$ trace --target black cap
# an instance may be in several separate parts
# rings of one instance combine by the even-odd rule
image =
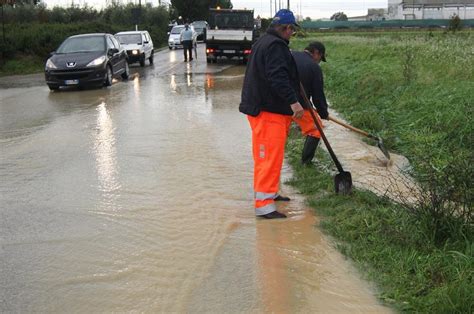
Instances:
[[[312,42],[304,49],[314,53],[314,50],[318,50],[321,55],[321,60],[325,62],[326,62],[325,53],[325,46],[321,42],[315,41],[313,42]]]

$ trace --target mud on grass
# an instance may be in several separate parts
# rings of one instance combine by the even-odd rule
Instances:
[[[474,312],[474,296],[472,292],[474,281],[474,263],[473,254],[474,247],[468,239],[460,239],[454,238],[441,246],[433,242],[432,237],[423,230],[416,218],[403,208],[368,191],[355,190],[351,196],[342,196],[334,194],[334,182],[332,173],[336,173],[336,169],[326,153],[319,149],[313,166],[300,165],[300,158],[304,140],[297,131],[292,130],[287,146],[287,157],[294,171],[294,177],[287,183],[295,187],[305,196],[308,203],[321,219],[320,227],[334,238],[335,244],[341,252],[354,261],[368,279],[374,281],[379,287],[378,297],[385,303],[402,312],[459,313]]]

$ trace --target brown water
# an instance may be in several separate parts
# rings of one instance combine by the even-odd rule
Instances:
[[[381,313],[390,311],[379,304],[372,289],[319,231],[316,218],[298,194],[285,185],[282,191],[294,198],[290,203],[278,205],[291,216],[288,220],[270,221],[255,219],[252,204],[252,162],[249,125],[245,117],[237,111],[244,67],[208,66],[202,59],[189,65],[181,62],[181,50],[156,54],[154,67],[132,68],[132,79],[127,82],[116,82],[107,89],[50,93],[44,85],[32,83],[26,88],[9,83],[0,92],[0,260],[0,312],[210,312],[214,313],[267,312]],[[284,165],[284,179],[292,175],[290,169]]]
[[[390,152],[390,159],[386,158],[378,147],[369,145],[362,140],[364,137],[333,122],[328,121],[324,121],[325,131],[338,158],[344,166],[346,171],[350,171],[352,175],[353,181],[355,187],[372,191],[378,195],[387,197],[397,202],[405,203],[410,202],[414,202],[418,193],[418,186],[408,174],[410,167],[409,161],[403,156]],[[330,110],[330,114],[347,123],[334,111]]]

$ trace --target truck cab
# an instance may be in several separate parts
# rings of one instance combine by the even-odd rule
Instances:
[[[209,28],[206,33],[206,53],[207,63],[216,63],[218,58],[223,57],[231,58],[238,57],[245,65],[251,52],[251,47],[255,40],[255,35],[254,14],[253,10],[214,9],[210,9],[209,14]]]

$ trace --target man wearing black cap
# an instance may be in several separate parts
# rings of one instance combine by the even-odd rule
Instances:
[[[283,214],[277,211],[275,201],[290,200],[278,194],[281,169],[283,162],[285,145],[292,118],[300,119],[305,111],[298,100],[299,88],[299,80],[296,65],[288,46],[290,37],[294,34],[297,25],[294,15],[290,10],[283,9],[277,12],[268,30],[252,47],[252,52],[249,58],[244,80],[239,111],[247,115],[252,132],[252,147],[254,163],[254,180],[255,214],[260,217],[270,219],[287,217]]]
[[[309,99],[315,104],[317,111],[317,115],[320,125],[322,125],[319,117],[323,119],[328,119],[328,107],[324,91],[323,74],[319,64],[322,61],[326,62],[325,51],[325,46],[320,42],[315,41],[310,43],[302,52],[292,52],[294,58],[296,63],[299,75],[299,79],[301,82]],[[309,110],[311,110],[310,105],[305,103],[300,93],[299,100],[305,109],[305,112],[302,119],[294,120],[300,127],[302,134],[306,136],[304,147],[302,153],[302,163],[306,165],[310,165],[320,140],[320,134],[314,123]]]

